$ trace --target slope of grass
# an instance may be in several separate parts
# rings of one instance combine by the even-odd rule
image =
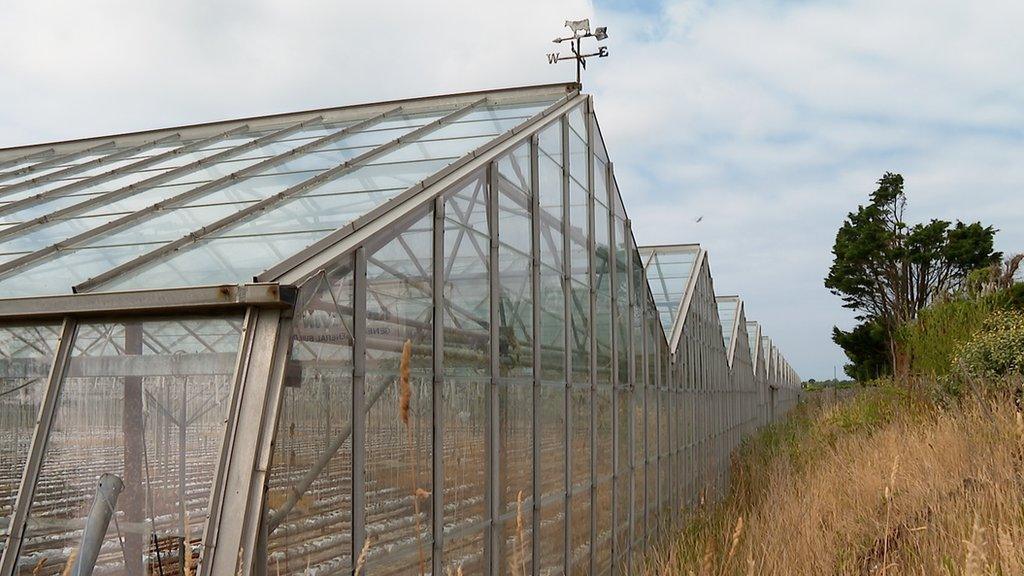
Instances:
[[[769,429],[745,445],[733,460],[733,487],[722,503],[696,512],[679,537],[655,550],[648,560],[647,573],[660,575],[783,574],[805,575],[838,574],[1024,574],[1024,423],[1010,399],[966,397],[951,407],[940,408],[919,385],[914,393],[883,384],[833,406],[822,406],[812,402],[800,406],[788,420]]]

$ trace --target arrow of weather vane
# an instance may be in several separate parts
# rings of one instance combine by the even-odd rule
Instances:
[[[565,42],[570,42],[571,55],[564,55],[557,53],[551,53],[547,54],[549,64],[554,64],[560,61],[575,60],[577,64],[577,72],[576,79],[577,83],[581,83],[581,71],[586,68],[586,58],[591,57],[603,58],[608,56],[609,52],[607,46],[598,46],[597,52],[583,54],[581,46],[583,38],[593,37],[598,41],[604,41],[608,36],[606,27],[597,27],[591,33],[589,19],[566,21],[565,25],[572,32],[571,36],[557,38],[552,41],[558,44]]]

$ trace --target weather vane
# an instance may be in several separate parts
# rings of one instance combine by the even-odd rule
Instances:
[[[598,46],[598,51],[583,55],[581,45],[583,38],[592,37],[599,41],[607,39],[607,27],[597,27],[591,33],[589,18],[575,21],[566,21],[564,25],[572,31],[571,36],[557,38],[552,41],[557,44],[570,41],[571,55],[562,55],[558,53],[549,53],[547,56],[549,64],[554,64],[560,61],[569,60],[575,60],[577,64],[576,82],[581,85],[581,71],[586,68],[586,57],[607,57],[609,53],[606,46]]]

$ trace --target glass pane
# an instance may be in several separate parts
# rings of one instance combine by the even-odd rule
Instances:
[[[499,183],[498,204],[498,262],[500,290],[499,307],[500,361],[501,377],[530,377],[533,373],[533,326],[532,277],[533,273],[532,244],[532,231],[530,209],[532,193],[528,143],[522,145],[498,162]]]
[[[202,285],[247,282],[271,266],[300,251],[323,237],[324,231],[254,236],[222,237],[206,239],[183,248],[169,255],[166,260],[157,260],[140,268],[129,275],[123,276],[103,285],[103,290],[114,290]]]
[[[532,407],[532,389],[529,385],[500,383],[497,387],[498,399],[498,410],[499,444],[497,448],[499,464],[498,475],[500,486],[499,518],[498,522],[499,544],[502,548],[498,552],[500,573],[515,574],[531,573],[532,495],[533,450]]]
[[[143,244],[77,250],[61,253],[20,270],[16,274],[0,281],[0,292],[7,297],[15,297],[71,293],[71,287],[114,267],[154,249],[157,245]]]
[[[485,378],[490,377],[490,331],[489,236],[487,222],[487,189],[485,179],[480,175],[447,196],[445,205],[444,304],[445,317],[444,368],[447,375],[463,375]]]
[[[10,520],[39,411],[40,402],[44,393],[60,333],[60,324],[43,324],[35,326],[0,326],[0,471],[0,553],[5,546]]]
[[[96,568],[104,574],[185,574],[182,565],[194,572],[202,553],[210,487],[220,454],[241,327],[241,317],[82,323],[77,329],[24,538],[17,568],[26,574],[43,564],[64,567],[78,542],[100,480],[106,474],[117,476],[124,489],[104,493],[116,510],[102,547],[119,553],[101,554]],[[125,558],[133,559],[134,566],[125,566]]]
[[[430,565],[431,552],[432,432],[432,351],[433,309],[432,277],[433,213],[428,213],[383,246],[367,251],[367,333],[365,396],[367,409],[366,436],[366,530],[374,539],[366,571],[375,574],[422,572]]]
[[[487,434],[490,396],[490,345],[489,238],[487,222],[487,188],[485,179],[479,175],[449,194],[445,201],[444,297],[444,359],[445,381],[442,393],[444,482],[445,567],[455,572],[460,568],[467,574],[483,560],[483,537],[451,539],[450,534],[459,534],[477,525],[481,531],[490,516],[487,504],[489,438]]]
[[[591,337],[590,314],[590,291],[586,285],[571,281],[570,307],[571,329],[570,336],[572,375],[572,381],[576,383],[589,384],[591,372],[590,360],[591,354],[590,345]]]
[[[351,539],[344,536],[351,532],[352,443],[351,438],[352,391],[352,338],[353,274],[348,262],[329,273],[315,276],[306,282],[299,294],[291,339],[291,351],[275,438],[273,457],[267,492],[268,552],[267,573],[289,575],[324,570],[348,570],[351,565]]]
[[[565,382],[565,285],[563,277],[559,272],[545,266],[541,266],[540,306],[540,329],[541,363],[541,378],[546,381]]]

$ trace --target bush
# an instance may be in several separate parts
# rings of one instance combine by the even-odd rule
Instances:
[[[957,349],[953,363],[968,375],[980,377],[1018,375],[1024,374],[1024,314],[1018,311],[1005,310],[992,313],[984,322],[981,329]]]
[[[910,358],[911,371],[916,374],[928,377],[941,377],[950,373],[953,366],[952,361],[956,349],[970,339],[994,310],[1002,304],[992,297],[978,297],[937,302],[919,312],[917,319],[902,327],[896,334]]]

